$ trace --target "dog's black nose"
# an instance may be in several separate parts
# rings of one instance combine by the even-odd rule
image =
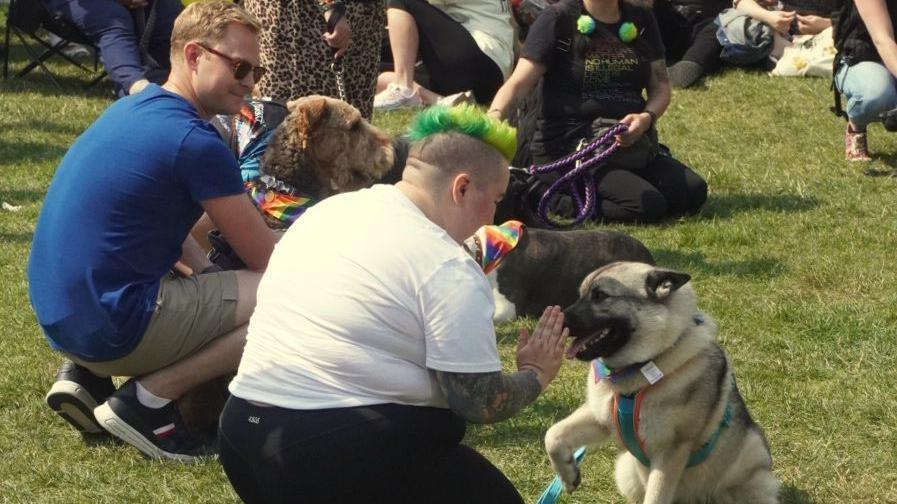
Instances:
[[[578,332],[583,329],[582,319],[579,314],[580,306],[578,302],[563,309],[564,319],[564,324],[569,330],[571,338],[575,336]]]

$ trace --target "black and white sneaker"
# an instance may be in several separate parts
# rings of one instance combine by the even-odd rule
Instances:
[[[203,456],[213,455],[213,451],[198,438],[188,431],[174,401],[161,408],[155,409],[144,406],[137,400],[136,380],[132,378],[120,387],[109,399],[94,410],[94,414],[100,426],[118,438],[132,445],[149,457],[155,459],[169,459],[184,462],[192,462]]]
[[[66,359],[59,367],[53,384],[45,398],[47,404],[65,420],[82,433],[93,434],[105,432],[94,417],[93,410],[116,390],[111,377],[102,378],[95,375],[85,368]]]

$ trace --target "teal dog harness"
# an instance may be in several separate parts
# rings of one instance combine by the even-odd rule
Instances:
[[[642,441],[638,434],[639,430],[640,412],[642,401],[650,386],[640,389],[637,393],[629,395],[614,393],[612,408],[612,417],[617,432],[622,443],[630,453],[646,467],[650,467],[650,460],[647,455]],[[707,459],[715,447],[723,430],[729,426],[732,416],[732,409],[731,404],[727,402],[724,414],[717,428],[704,445],[692,454],[688,460],[687,467],[692,467],[698,465]],[[634,370],[627,368],[617,373],[610,371],[603,363],[596,359],[593,363],[595,370],[595,380],[609,379],[613,381],[620,379],[620,374],[631,375]],[[641,370],[647,377],[646,368],[657,367],[652,364],[632,366],[636,370]],[[661,378],[650,380],[652,385]]]

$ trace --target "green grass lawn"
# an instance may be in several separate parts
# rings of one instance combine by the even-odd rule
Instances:
[[[869,166],[843,162],[843,122],[827,111],[832,98],[826,80],[772,78],[763,74],[732,71],[708,79],[702,88],[674,92],[673,104],[659,123],[661,141],[709,181],[710,199],[699,215],[655,226],[612,226],[644,241],[661,264],[691,273],[704,310],[719,320],[721,342],[732,359],[745,400],[770,440],[775,471],[783,484],[783,503],[897,503],[897,471],[892,466],[897,447],[897,400],[892,388],[897,382],[897,277],[894,254],[897,243],[894,166],[897,140],[879,127],[871,127],[870,144],[876,160]],[[46,345],[29,306],[25,271],[30,242],[43,197],[60,158],[75,139],[110,103],[108,83],[86,93],[76,86],[89,80],[78,71],[55,64],[69,87],[59,92],[37,71],[26,79],[0,83],[0,200],[22,208],[17,212],[0,210],[0,421],[0,502],[234,502],[236,498],[216,461],[191,466],[147,461],[132,447],[111,441],[85,442],[42,401],[60,359]],[[550,389],[518,417],[497,425],[470,427],[466,442],[484,453],[507,474],[530,503],[553,476],[541,443],[546,428],[575,409],[583,398],[586,366],[568,362]],[[622,503],[612,480],[614,450],[608,447],[589,454],[584,463],[582,487],[563,502]],[[515,325],[500,327],[500,346],[508,368],[512,367]],[[402,129],[409,117],[406,113],[376,116],[375,123],[393,133]],[[22,66],[21,48],[14,45],[14,64]],[[122,142],[135,141],[123,130]]]

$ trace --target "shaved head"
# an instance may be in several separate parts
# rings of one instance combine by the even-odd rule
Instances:
[[[504,198],[510,175],[508,163],[516,146],[515,130],[506,124],[487,117],[473,106],[461,106],[450,109],[434,106],[417,115],[409,131],[409,136],[413,141],[401,179],[396,185],[424,214],[428,219],[444,229],[453,240],[460,244],[480,227],[492,222],[497,204]]]
[[[403,174],[403,179],[420,186],[431,188],[441,185],[459,173],[466,173],[476,180],[486,183],[498,180],[502,173],[507,170],[508,164],[503,155],[493,147],[480,140],[458,132],[449,132],[431,135],[413,144],[408,155],[408,161]]]

